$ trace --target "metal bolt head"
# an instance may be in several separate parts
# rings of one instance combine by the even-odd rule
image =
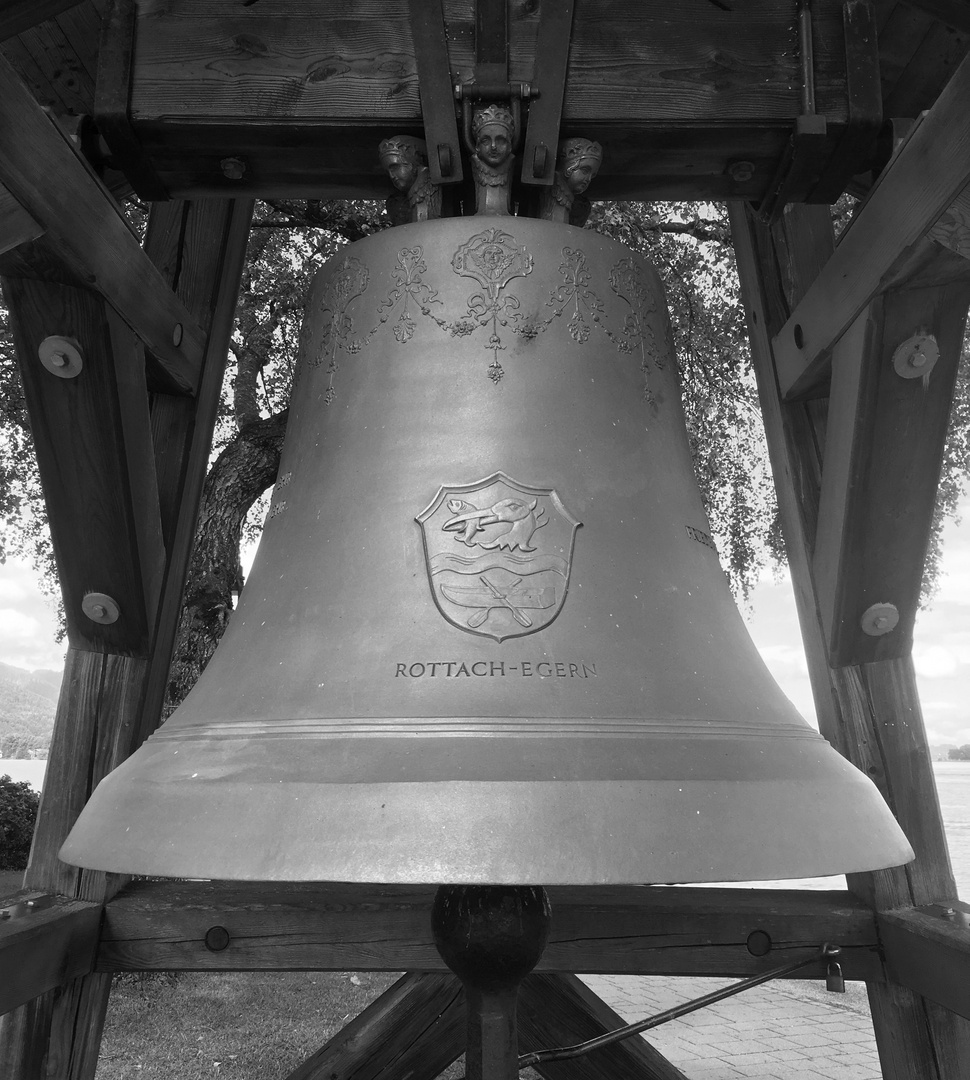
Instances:
[[[180,346],[183,338],[183,327],[181,323],[176,323],[173,327],[172,338],[173,345],[176,347]]]
[[[229,932],[225,927],[219,926],[212,926],[207,931],[204,937],[204,945],[209,951],[216,952],[225,950],[229,945],[231,941],[231,936]]]
[[[220,160],[220,167],[225,177],[231,180],[237,181],[242,179],[246,170],[246,163],[244,159],[239,157],[228,157]]]
[[[38,356],[44,368],[61,379],[70,379],[76,377],[83,369],[83,355],[79,342],[75,339],[60,335],[52,335],[43,339],[38,347]]]
[[[900,377],[910,379],[926,377],[931,371],[939,359],[939,347],[934,335],[922,332],[913,335],[897,347],[893,354],[893,368]]]
[[[892,603],[876,603],[867,608],[860,620],[860,625],[865,634],[872,636],[882,636],[894,630],[899,621],[899,611]]]
[[[120,616],[120,607],[114,599],[106,594],[97,592],[92,592],[85,595],[82,600],[82,611],[91,621],[103,625],[109,625],[117,621]]]
[[[743,183],[751,180],[755,172],[755,164],[747,160],[739,160],[729,164],[727,168],[727,172],[731,179],[737,183]]]

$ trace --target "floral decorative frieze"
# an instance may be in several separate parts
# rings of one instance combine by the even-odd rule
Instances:
[[[326,284],[318,307],[323,321],[319,352],[308,359],[311,366],[327,363],[330,378],[324,402],[332,402],[338,353],[357,354],[378,334],[388,327],[401,347],[412,344],[420,320],[432,321],[440,331],[454,337],[469,337],[484,329],[488,335],[482,346],[493,355],[485,374],[497,384],[505,374],[498,356],[508,348],[505,331],[533,341],[562,319],[570,339],[582,346],[599,332],[621,353],[639,353],[647,398],[649,365],[664,365],[650,316],[657,312],[657,299],[637,260],[628,256],[617,261],[608,272],[610,291],[628,310],[618,309],[616,299],[609,303],[593,286],[587,254],[579,247],[563,246],[558,269],[559,280],[538,313],[526,315],[512,283],[534,274],[535,256],[510,233],[496,226],[479,231],[459,246],[449,262],[453,273],[478,285],[467,297],[461,316],[448,320],[439,294],[445,282],[427,282],[428,267],[422,245],[402,247],[390,272],[391,286],[377,305],[371,324],[361,333],[355,333],[362,320],[362,303],[371,285],[370,274],[357,258],[347,256]]]

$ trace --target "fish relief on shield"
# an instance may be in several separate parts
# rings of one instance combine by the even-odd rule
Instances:
[[[442,486],[429,506],[416,518],[422,529],[431,592],[441,615],[459,629],[500,641],[538,631],[549,625],[561,611],[568,589],[575,534],[581,522],[568,513],[555,489],[529,486],[498,472],[472,484]]]

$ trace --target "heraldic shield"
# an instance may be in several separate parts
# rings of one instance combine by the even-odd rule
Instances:
[[[474,484],[442,486],[433,501],[416,519],[422,527],[427,566],[433,597],[443,616],[459,629],[500,640],[537,632],[552,622],[561,610],[567,595],[575,534],[581,523],[567,511],[555,489],[525,485],[498,471]]]

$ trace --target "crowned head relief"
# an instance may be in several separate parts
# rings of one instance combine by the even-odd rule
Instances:
[[[424,141],[410,136],[400,135],[383,140],[379,146],[379,158],[397,192],[387,200],[388,213],[394,225],[440,217],[440,191],[431,181],[427,163],[426,145]]]
[[[510,211],[510,195],[511,173],[514,157],[512,152],[515,136],[515,122],[512,112],[504,105],[493,103],[476,109],[472,119],[472,137],[475,149],[472,161],[472,166],[476,187],[476,213],[488,215],[508,215]]]

